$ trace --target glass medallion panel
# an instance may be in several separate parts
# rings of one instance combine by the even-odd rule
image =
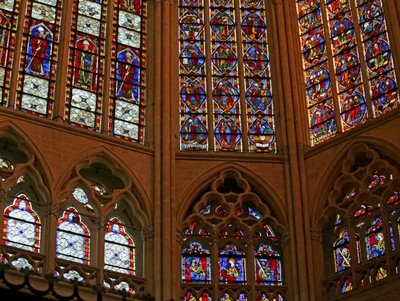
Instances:
[[[143,144],[145,131],[145,71],[146,66],[145,62],[146,52],[146,23],[147,5],[146,1],[119,1],[115,7],[116,13],[115,15],[113,37],[114,42],[112,47],[115,51],[112,58],[113,62],[112,79],[112,87],[109,116],[109,134]]]
[[[44,1],[28,0],[25,18],[24,29],[24,34],[21,59],[25,60],[21,64],[18,81],[19,81],[17,94],[16,107],[17,109],[48,117],[52,116],[54,97],[55,74],[58,48],[60,28],[62,0]]]

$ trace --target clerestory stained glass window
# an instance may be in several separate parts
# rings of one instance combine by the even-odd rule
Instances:
[[[109,130],[110,134],[124,139],[136,141],[140,143],[144,143],[145,118],[145,102],[146,38],[147,2],[143,0],[120,0],[116,6],[114,14],[117,21],[113,35],[112,56],[112,76],[109,124]]]
[[[64,211],[62,216],[58,219],[57,224],[56,247],[56,257],[63,259],[84,264],[90,264],[90,233],[88,227],[81,221],[81,217],[78,211],[73,207],[69,207]]]
[[[15,40],[15,36],[17,27],[17,20],[20,8],[20,4],[19,1],[11,0],[1,1],[0,4],[0,104],[4,106],[8,106],[8,97],[11,74],[11,67],[14,55]]]
[[[17,90],[16,108],[20,110],[26,111],[46,117],[51,117],[53,110],[55,94],[55,83],[56,75],[57,59],[59,40],[62,0],[28,0],[25,17],[23,42],[21,54],[21,58],[19,78]]]
[[[365,122],[367,118],[380,116],[398,107],[399,103],[398,88],[383,9],[382,0],[297,0],[300,39],[302,48],[304,75],[306,86],[306,95],[311,144],[315,145],[332,137],[339,131],[344,132]]]
[[[126,228],[118,218],[114,217],[115,218],[111,218],[106,227],[104,260],[105,264],[105,269],[116,271],[122,273],[133,275],[135,274],[135,246],[132,237],[126,232]]]
[[[37,213],[33,210],[32,205],[27,195],[23,193],[19,193],[15,198],[12,205],[8,206],[4,211],[3,230],[3,236],[2,238],[3,244],[38,253],[40,250],[41,222]]]
[[[67,122],[90,128],[97,131],[100,129],[103,91],[104,60],[105,50],[105,41],[107,1],[101,0],[74,0],[73,5],[73,15],[71,41],[70,42],[68,81],[67,86],[67,94],[65,110],[65,118]]]
[[[266,8],[263,0],[243,0],[236,2],[232,0],[180,0],[179,5],[180,71],[180,100],[179,104],[180,122],[180,150],[248,151],[253,152],[269,152],[275,150],[275,131],[272,98],[272,90],[266,22]]]

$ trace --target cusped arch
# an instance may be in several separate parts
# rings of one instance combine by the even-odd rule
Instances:
[[[115,154],[105,146],[100,146],[85,151],[79,154],[69,162],[67,167],[58,180],[55,186],[55,198],[56,202],[63,202],[68,196],[77,183],[84,183],[90,187],[90,183],[80,175],[80,169],[90,166],[95,163],[99,163],[109,168],[113,175],[117,175],[124,182],[124,187],[115,189],[111,195],[97,196],[97,198],[101,198],[105,200],[104,206],[97,205],[102,215],[107,215],[118,202],[128,198],[132,201],[130,206],[138,216],[138,220],[145,226],[150,225],[151,217],[150,199],[143,186],[140,180],[132,170]]]
[[[242,187],[244,193],[252,192],[258,195],[265,205],[269,207],[273,215],[280,223],[286,227],[288,225],[285,213],[285,208],[283,200],[278,195],[270,184],[259,178],[251,171],[242,165],[235,163],[223,163],[207,171],[193,180],[185,189],[178,203],[177,220],[179,224],[183,223],[188,215],[194,203],[205,190],[211,187],[215,189],[218,182],[221,178],[221,175],[229,173],[237,174],[240,178],[238,187]]]
[[[18,149],[22,151],[27,157],[27,161],[17,165],[12,175],[0,184],[0,188],[7,190],[11,188],[17,181],[19,177],[25,174],[29,175],[35,183],[36,187],[42,192],[45,200],[48,201],[52,199],[54,183],[54,176],[50,168],[46,159],[36,144],[23,129],[11,121],[8,120],[0,122],[0,138],[8,138],[17,144]]]
[[[339,197],[339,190],[337,186],[343,186],[346,181],[350,184],[351,180],[346,173],[350,172],[351,166],[357,164],[363,164],[361,160],[368,162],[374,160],[381,160],[376,157],[390,158],[393,162],[400,162],[400,149],[391,143],[383,139],[372,137],[362,137],[358,137],[346,143],[322,172],[316,187],[314,195],[309,196],[316,201],[312,209],[312,230],[321,231],[324,224],[328,221],[329,215],[335,211],[332,206],[327,206],[328,198],[334,198],[335,193]],[[358,156],[360,162],[355,161]],[[343,185],[336,185],[341,181]]]

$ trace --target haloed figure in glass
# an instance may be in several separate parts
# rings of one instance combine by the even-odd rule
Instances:
[[[78,46],[80,50],[78,53],[78,64],[79,68],[77,82],[80,86],[89,89],[93,89],[93,75],[92,71],[95,67],[94,66],[94,56],[91,52],[91,44],[88,40],[78,41]]]
[[[230,258],[227,263],[227,265],[221,272],[223,280],[226,282],[236,282],[236,281],[239,276],[239,271],[236,265],[236,261],[234,258]]]
[[[130,50],[126,50],[119,53],[118,58],[119,62],[117,67],[119,86],[118,85],[117,96],[120,98],[128,100],[134,100],[138,101],[139,98],[137,85],[139,84],[139,69],[135,65],[139,64],[139,61],[136,55]]]
[[[52,44],[52,33],[43,25],[40,25],[32,27],[30,39],[28,43],[28,58],[26,68],[27,73],[44,76],[49,76],[50,70],[49,62],[48,60],[50,56]]]
[[[205,280],[205,272],[202,266],[200,261],[196,260],[196,258],[191,258],[190,261],[190,268],[189,268],[191,280],[193,281],[200,280]]]

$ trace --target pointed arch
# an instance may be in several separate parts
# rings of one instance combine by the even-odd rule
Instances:
[[[376,152],[386,158],[390,158],[394,161],[400,163],[400,148],[386,140],[378,138],[365,136],[361,137],[357,137],[344,145],[322,172],[313,195],[309,198],[315,200],[312,210],[311,218],[313,230],[320,231],[329,214],[323,214],[327,213],[326,208],[326,204],[328,197],[332,192],[334,185],[338,178],[342,173],[344,168],[349,168],[350,163],[355,163],[348,157],[352,154],[360,154],[372,151]]]
[[[23,168],[29,167],[27,169],[31,171],[35,176],[35,178],[39,180],[38,184],[43,191],[47,191],[47,195],[48,199],[51,199],[52,192],[52,188],[54,183],[54,175],[49,166],[46,159],[41,152],[35,141],[32,140],[27,133],[26,133],[17,125],[13,121],[8,120],[0,122],[0,138],[3,137],[8,138],[15,142],[20,150],[24,152],[28,156],[28,160]]]
[[[193,180],[186,188],[183,192],[178,202],[177,220],[179,224],[185,219],[188,212],[191,207],[200,194],[204,192],[222,173],[231,172],[239,174],[242,179],[251,184],[252,191],[256,193],[271,210],[274,216],[278,221],[286,227],[288,224],[285,213],[284,213],[286,209],[283,201],[275,191],[272,185],[256,176],[252,171],[241,165],[236,163],[223,163],[208,170]]]
[[[117,176],[123,183],[124,187],[114,189],[111,195],[96,196],[97,199],[101,199],[105,202],[102,205],[101,213],[105,215],[122,199],[128,198],[132,201],[129,205],[137,215],[143,226],[150,224],[151,218],[151,202],[149,196],[146,192],[143,185],[140,180],[130,167],[126,165],[122,159],[121,159],[108,148],[105,146],[98,147],[86,150],[76,156],[69,161],[68,166],[60,177],[55,186],[55,199],[58,201],[63,201],[78,182],[86,183],[86,186],[91,186],[90,182],[82,176],[81,169],[89,167],[94,164],[99,164],[103,165],[109,169],[113,176]]]

